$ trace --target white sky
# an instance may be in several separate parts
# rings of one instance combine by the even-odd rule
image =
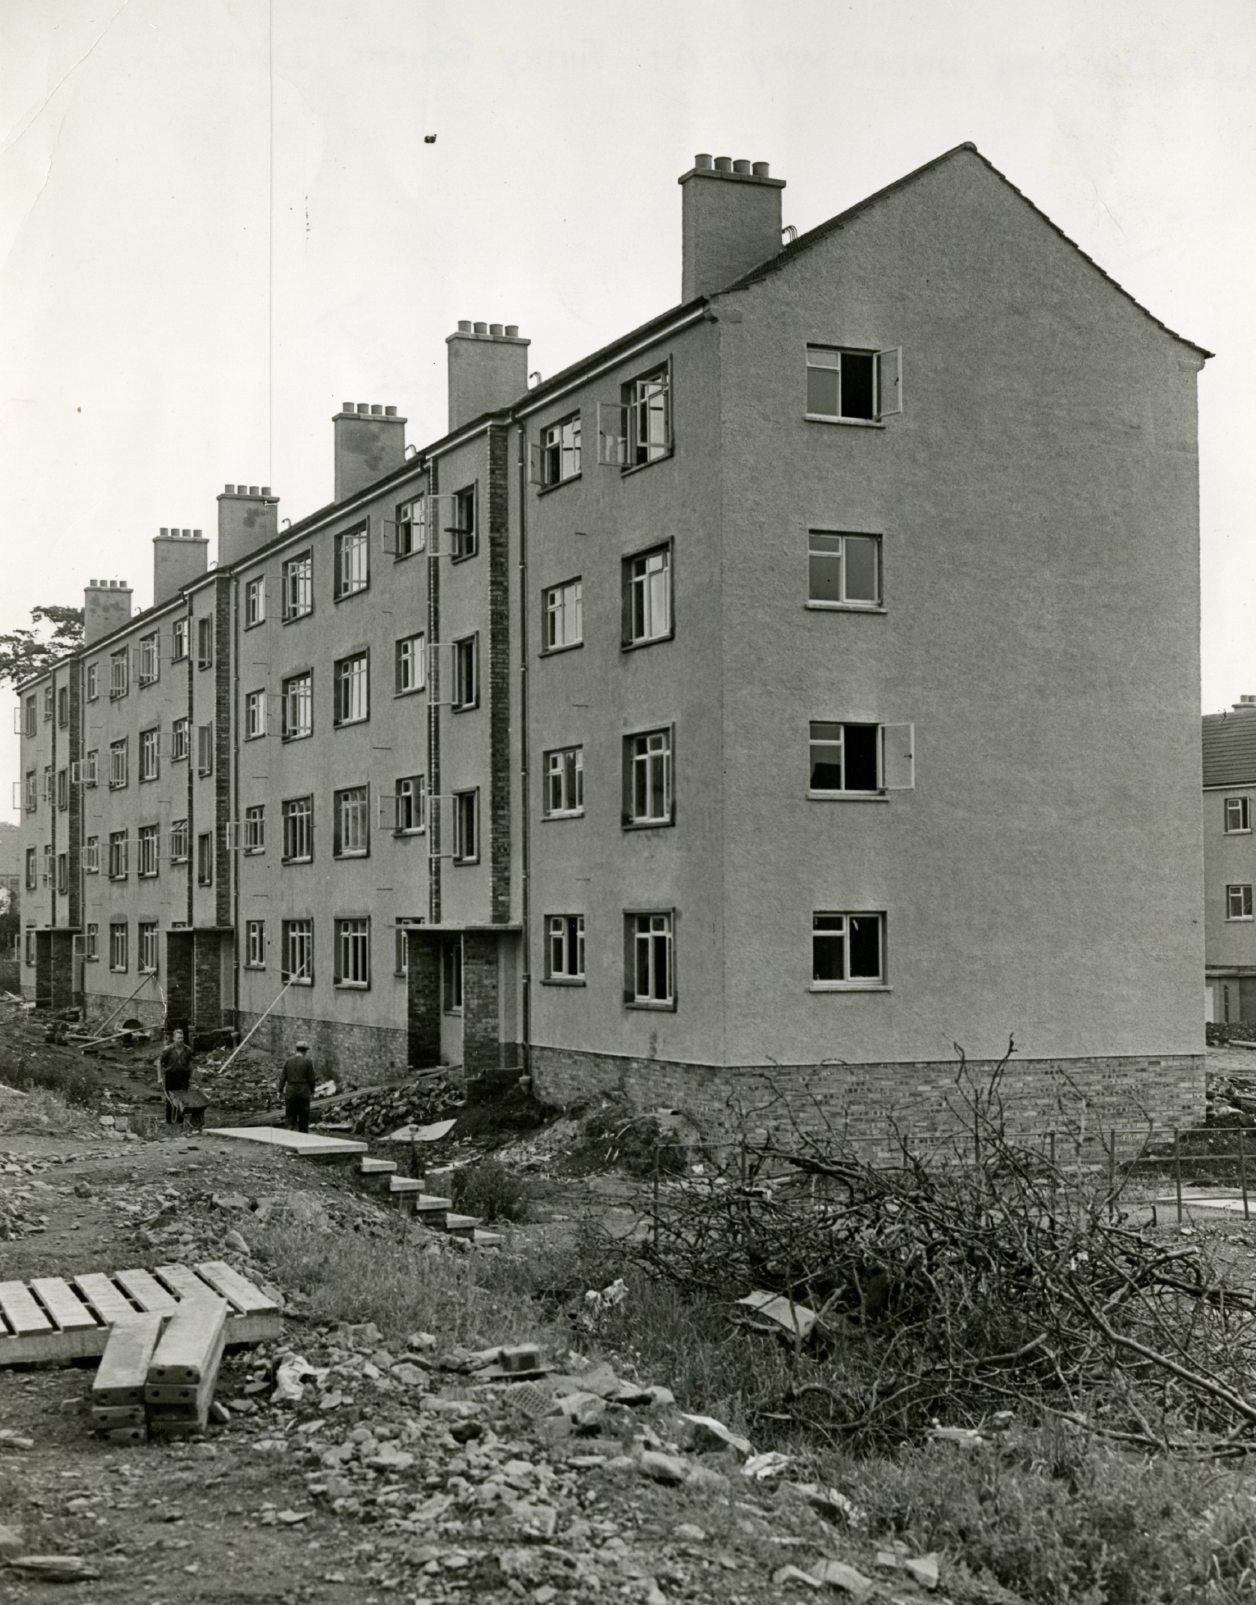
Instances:
[[[1256,339],[1256,7],[1248,0],[638,0],[270,0],[0,0],[0,473],[4,487],[1,631],[24,625],[34,604],[79,603],[88,577],[129,579],[137,608],[151,603],[151,540],[161,525],[213,529],[223,482],[271,483],[293,521],[331,499],[331,417],[343,399],[398,404],[418,445],[445,431],[445,337],[461,318],[517,323],[533,341],[528,365],[547,374],[680,300],[680,176],[697,150],[767,161],[787,182],[783,216],[802,231],[963,140],[970,140],[1099,263],[1169,326],[1218,354],[1200,377],[1204,709],[1215,710],[1256,689],[1252,594],[1256,588],[1256,395],[1250,383]],[[17,774],[17,743],[0,713],[0,818]]]

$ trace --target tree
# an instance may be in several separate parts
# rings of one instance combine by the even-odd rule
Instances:
[[[79,645],[83,635],[84,613],[82,608],[51,605],[32,608],[31,617],[36,629],[20,629],[0,636],[0,682],[13,685],[43,670]]]

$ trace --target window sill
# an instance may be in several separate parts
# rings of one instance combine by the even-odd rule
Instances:
[[[313,733],[311,728],[311,730],[293,734],[286,734],[281,737],[282,743],[287,744],[311,738]]]
[[[814,982],[810,984],[808,990],[815,993],[834,992],[888,992],[893,989],[886,983],[877,981],[850,981],[846,982]]]
[[[666,633],[651,637],[621,641],[621,652],[631,652],[675,639],[675,631],[674,627]]]
[[[257,731],[250,733],[246,733],[243,739],[246,742],[254,741],[262,739],[266,736],[267,732],[263,731]]]
[[[395,828],[392,833],[394,837],[408,837],[421,835],[426,833],[426,826],[417,826],[417,827]]]
[[[169,761],[173,763],[182,762],[187,762],[188,758],[188,754],[184,753],[182,754],[172,754]]]
[[[312,855],[301,857],[287,857],[281,858],[281,864],[285,866],[307,864],[312,863],[313,859]]]
[[[1252,923],[1256,920],[1256,916],[1227,916],[1224,923]]]
[[[674,816],[663,819],[625,819],[621,822],[623,831],[653,830],[672,827],[676,824]]]
[[[285,626],[299,622],[309,618],[314,614],[312,608],[304,612],[291,614],[282,618],[281,622]]]
[[[181,664],[188,661],[187,653],[171,659],[171,664]],[[98,700],[94,697],[87,700]]]
[[[337,720],[333,722],[333,729],[337,730],[359,726],[369,722],[369,716],[357,717],[357,718]]]
[[[246,632],[261,627],[266,621],[264,617],[244,623],[243,630]]]
[[[538,653],[538,657],[547,658],[556,656],[582,648],[585,643],[581,640],[543,648]]]
[[[837,602],[808,599],[804,605],[807,610],[864,613],[876,615],[885,615],[888,609],[882,604],[851,602]]]
[[[369,858],[369,849],[362,849],[360,850],[349,850],[332,853],[334,861],[351,860],[364,860]]]
[[[264,964],[251,963],[246,961],[243,966],[244,970],[257,972],[266,970]]]
[[[837,417],[805,413],[804,420],[823,424],[884,430],[886,426],[883,421],[850,417]]]
[[[650,1012],[676,1012],[677,1006],[675,998],[669,1001],[660,1001],[631,998],[625,998],[624,1005],[626,1009]]]
[[[585,809],[581,807],[577,809],[565,810],[543,811],[541,818],[542,822],[571,820],[585,817]]]
[[[475,701],[464,703],[450,703],[449,706],[451,713],[458,714],[477,710],[480,705],[478,697]]]
[[[478,554],[478,543],[477,546],[470,551],[457,554],[450,554],[450,559],[451,565],[467,562],[475,558]]]
[[[869,792],[851,791],[845,792],[815,791],[809,789],[806,793],[808,800],[847,803],[889,803],[889,795],[887,791]]]
[[[242,856],[249,857],[263,856],[265,851],[264,847],[247,847],[242,850]]]
[[[462,867],[480,864],[480,859],[478,855],[474,857],[451,857],[450,863],[456,867]]]
[[[421,694],[427,690],[426,685],[416,686],[396,689],[393,694],[395,699],[408,696],[412,696]]]
[[[559,489],[578,481],[583,477],[582,469],[566,477],[549,484],[544,484],[537,487],[537,493],[538,497],[546,496]]]
[[[657,456],[642,462],[624,465],[620,470],[621,477],[628,476],[670,460],[674,455],[674,445]]]
[[[285,985],[295,987],[313,987],[313,977],[301,978],[285,977],[281,975],[281,979]]]
[[[198,672],[206,671],[212,669],[214,666],[212,661],[199,661],[198,659],[197,666]]]
[[[586,988],[586,978],[579,977],[550,976],[541,978],[540,984],[548,986],[575,988]]]
[[[461,1018],[463,1014],[463,1010],[461,1006],[447,1009],[446,1007],[442,1012],[445,1016],[450,1017]]]
[[[1249,835],[1252,834],[1250,827],[1249,828],[1230,830],[1226,830],[1222,833],[1229,836]]]
[[[338,991],[356,991],[365,992],[370,990],[370,982],[365,982],[342,980],[335,980],[334,989]]]
[[[425,546],[417,547],[405,552],[397,552],[392,554],[395,563],[401,562],[415,556],[423,555],[426,550]]]
[[[369,585],[364,585],[354,589],[345,591],[339,594],[333,596],[333,603],[337,605],[369,591]]]

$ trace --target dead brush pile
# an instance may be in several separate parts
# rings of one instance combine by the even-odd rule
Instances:
[[[1199,1245],[1137,1226],[1121,1211],[1121,1183],[1080,1176],[1009,1136],[1002,1101],[1003,1063],[984,1087],[971,1084],[962,1061],[956,1087],[972,1137],[964,1165],[920,1155],[905,1141],[893,1169],[866,1162],[835,1136],[815,1136],[788,1125],[784,1135],[747,1137],[729,1166],[659,1190],[651,1239],[641,1248],[649,1268],[694,1302],[726,1301],[757,1289],[778,1293],[820,1316],[809,1340],[796,1335],[788,1382],[778,1398],[758,1401],[761,1420],[863,1451],[918,1437],[935,1422],[975,1427],[1011,1410],[1021,1422],[1064,1421],[1115,1441],[1202,1457],[1234,1456],[1256,1449],[1256,1301],[1248,1290],[1227,1284]]]

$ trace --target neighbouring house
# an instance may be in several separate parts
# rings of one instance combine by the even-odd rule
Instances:
[[[1008,1093],[1021,1123],[1043,1130],[1068,1106],[1095,1121],[1180,1123],[1202,1105],[1196,377],[1208,353],[1165,327],[1073,244],[971,145],[961,146],[786,244],[779,181],[764,164],[700,156],[682,178],[681,302],[529,390],[528,343],[513,325],[462,323],[449,338],[447,430],[409,455],[396,408],[347,402],[334,420],[334,501],[281,531],[270,488],[231,484],[218,499],[217,566],[199,529],[157,536],[153,606],[137,615],[118,581],[89,585],[83,648],[22,688],[27,994],[207,1029],[233,1023],[279,1050],[303,1034],[324,1066],[459,1063],[473,1076],[527,1070],[541,1096],[563,1104],[613,1094],[715,1118],[730,1099],[857,1128],[944,1125],[957,1043],[983,1063],[1017,1040]]]
[[[1202,720],[1205,960],[1205,1018],[1208,1023],[1225,1024],[1256,1022],[1256,919],[1253,908],[1253,887],[1256,882],[1256,850],[1253,846],[1253,810],[1256,805],[1256,694],[1243,697],[1227,712],[1205,716]]]

